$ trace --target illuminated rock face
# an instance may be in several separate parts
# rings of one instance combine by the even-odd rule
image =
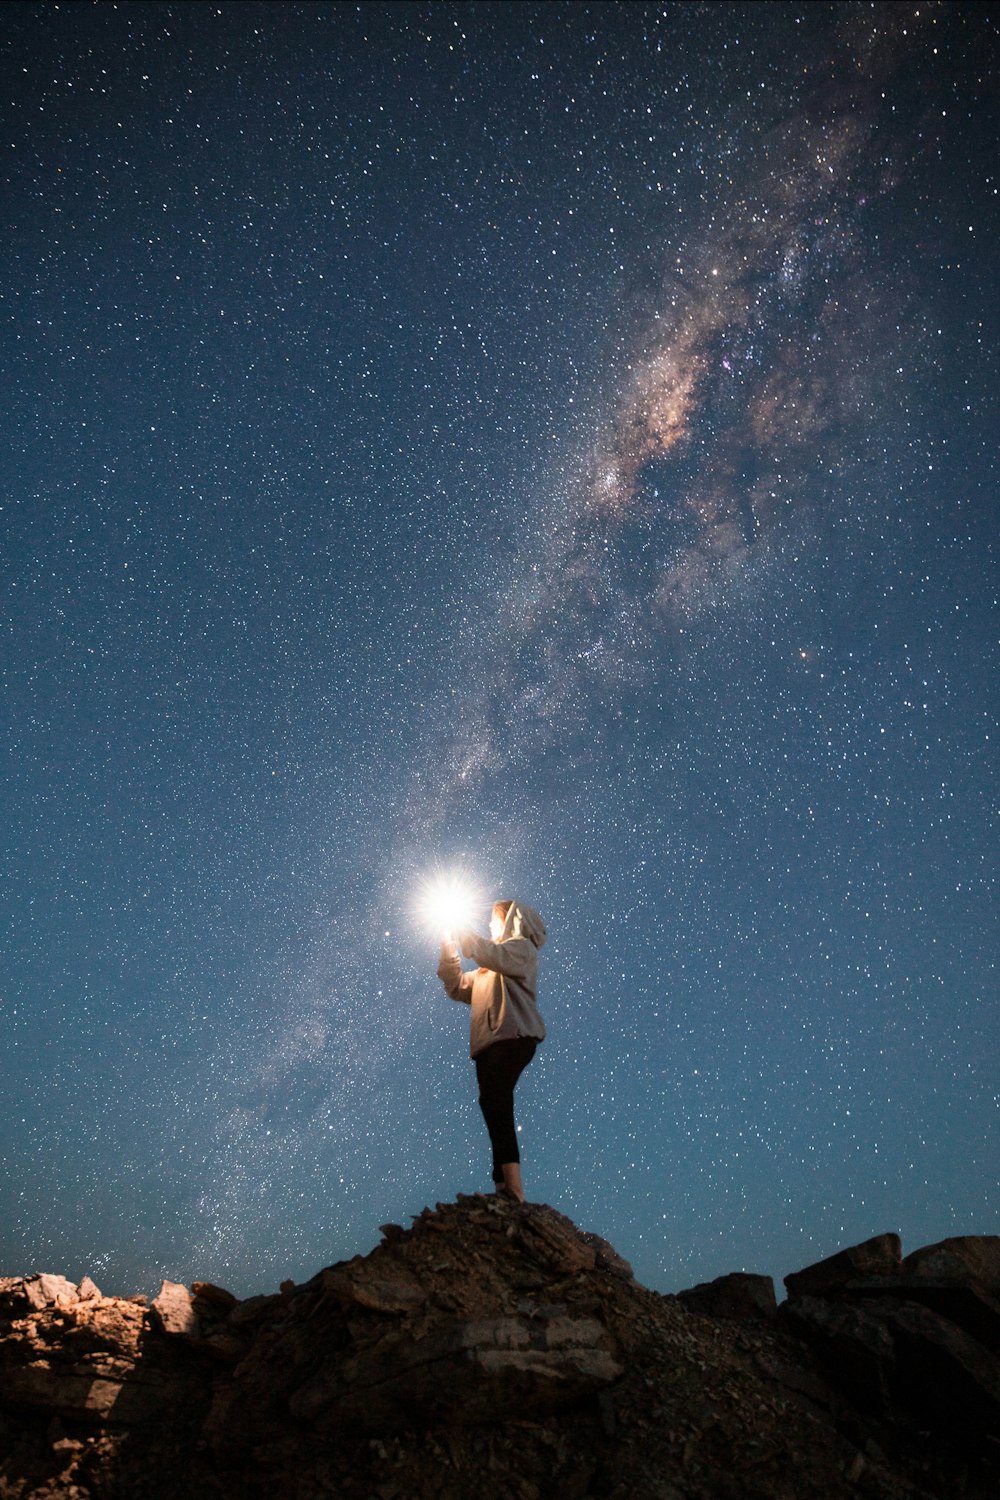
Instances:
[[[240,1302],[219,1286],[166,1283],[154,1302],[103,1297],[89,1277],[77,1285],[58,1275],[0,1279],[0,1496],[5,1500],[112,1500],[140,1495],[151,1500],[213,1500],[402,1497],[538,1496],[673,1500],[896,1497],[913,1492],[994,1499],[1000,1477],[1000,1238],[953,1239],[903,1257],[896,1236],[882,1236],[788,1277],[789,1300],[777,1308],[769,1279],[738,1272],[670,1298],[643,1289],[611,1246],[547,1207],[476,1197],[424,1211],[409,1230],[387,1224],[376,1251],[322,1271],[308,1283]]]

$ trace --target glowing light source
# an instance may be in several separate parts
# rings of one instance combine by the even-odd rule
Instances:
[[[448,939],[455,931],[472,925],[481,914],[485,903],[483,894],[475,882],[465,871],[458,870],[436,873],[421,880],[415,911],[420,921],[438,936]]]

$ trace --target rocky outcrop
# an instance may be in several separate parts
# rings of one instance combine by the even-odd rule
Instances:
[[[178,1451],[194,1451],[212,1391],[211,1372],[201,1360],[193,1362],[187,1348],[158,1333],[143,1296],[130,1300],[103,1296],[88,1276],[76,1286],[61,1276],[37,1275],[28,1278],[0,1278],[0,1498],[33,1496],[37,1500],[80,1500],[145,1492],[151,1496],[180,1496],[186,1461],[177,1462]]]
[[[0,1500],[264,1500],[467,1500],[483,1491],[502,1500],[835,1500],[862,1495],[872,1500],[987,1499],[1000,1490],[1000,1238],[948,1240],[904,1258],[896,1236],[882,1236],[787,1278],[788,1300],[777,1308],[770,1279],[738,1272],[670,1298],[640,1287],[613,1248],[547,1207],[476,1197],[424,1211],[408,1230],[389,1224],[373,1253],[326,1269],[307,1283],[240,1302],[221,1287],[166,1283],[153,1303],[104,1297],[93,1283],[49,1275],[0,1280]]]
[[[849,1392],[858,1408],[895,1426],[910,1419],[922,1430],[945,1433],[953,1451],[983,1456],[988,1462],[1000,1455],[1000,1260],[1000,1237],[966,1237],[928,1246],[903,1259],[898,1237],[886,1234],[784,1279],[790,1298],[782,1309],[784,1321],[813,1347],[839,1387]]]

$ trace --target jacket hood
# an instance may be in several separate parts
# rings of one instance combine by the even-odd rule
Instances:
[[[546,941],[547,934],[544,922],[538,913],[528,906],[515,900],[508,911],[500,941],[505,941],[512,938],[528,938],[538,950],[543,947]]]

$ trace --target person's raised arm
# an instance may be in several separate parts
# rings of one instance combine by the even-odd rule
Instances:
[[[495,972],[515,978],[525,977],[534,955],[533,946],[528,938],[517,938],[500,944],[481,937],[472,930],[466,929],[457,933],[458,943],[464,956],[482,966]]]
[[[473,979],[473,974],[463,972],[458,951],[452,942],[446,940],[442,942],[437,973],[443,984],[447,994],[454,1000],[470,1004]]]

